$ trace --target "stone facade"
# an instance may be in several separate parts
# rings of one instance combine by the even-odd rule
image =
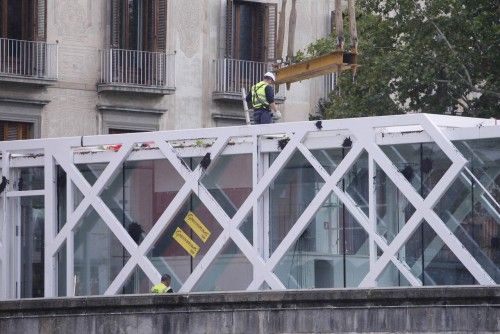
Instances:
[[[40,114],[39,130],[34,131],[35,136],[51,137],[87,135],[107,133],[107,114],[111,108],[118,118],[137,120],[142,115],[137,110],[148,110],[147,125],[138,126],[137,130],[167,130],[245,124],[241,101],[222,101],[211,98],[215,85],[215,60],[225,54],[225,30],[226,0],[168,0],[167,33],[167,53],[175,52],[175,93],[167,95],[157,95],[135,92],[97,91],[96,87],[100,74],[100,63],[99,50],[109,48],[110,32],[110,0],[47,0],[47,42],[58,44],[58,80],[49,85],[35,85],[23,82],[13,83],[0,79],[0,121],[7,107],[1,99],[17,99],[33,105],[33,101],[45,101],[36,105]],[[295,43],[296,49],[302,48],[318,38],[326,36],[330,28],[330,14],[334,5],[332,0],[297,1],[297,27]],[[279,93],[287,99],[279,108],[282,112],[284,121],[305,121],[314,110],[322,88],[323,78],[316,78],[295,84],[287,92],[283,85]],[[276,0],[254,0],[253,2],[282,3]],[[158,125],[150,129],[151,119]],[[285,35],[285,51],[287,38]]]

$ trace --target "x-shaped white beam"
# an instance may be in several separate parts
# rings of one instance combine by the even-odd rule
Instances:
[[[365,148],[393,182],[414,207],[416,211],[400,231],[361,283],[361,287],[375,286],[378,277],[390,261],[411,236],[424,218],[437,234],[457,257],[462,260],[465,265],[480,284],[494,284],[494,282],[468,251],[464,248],[456,237],[446,226],[433,210],[434,206],[443,195],[461,171],[467,162],[438,128],[424,117],[421,124],[423,128],[433,139],[453,163],[448,170],[424,200],[413,187],[396,168],[390,160],[374,142],[375,135],[373,127],[358,127],[352,130]]]

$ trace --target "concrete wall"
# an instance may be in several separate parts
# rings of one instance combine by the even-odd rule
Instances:
[[[169,52],[176,52],[176,90],[173,95],[157,96],[138,93],[97,92],[96,85],[99,75],[99,50],[108,47],[109,23],[109,0],[47,0],[47,42],[59,44],[59,79],[54,85],[46,87],[35,87],[31,85],[0,82],[0,98],[11,98],[48,101],[41,111],[41,137],[49,137],[100,134],[103,128],[101,112],[97,110],[98,105],[145,109],[157,109],[168,110],[159,118],[159,130],[207,127],[218,125],[212,115],[243,115],[241,102],[214,101],[212,97],[215,73],[214,60],[224,55],[226,0],[168,0],[168,19],[167,48]],[[298,1],[298,16],[295,47],[301,48],[328,33],[330,12],[333,7],[333,0],[315,0],[311,1]],[[287,99],[285,105],[281,107],[285,121],[307,120],[309,114],[316,104],[319,78],[292,85],[291,91],[282,90]],[[278,2],[275,0],[255,0],[261,2]],[[3,106],[0,102],[0,120]],[[287,38],[285,35],[285,51]]]
[[[145,295],[114,297],[97,297],[62,299],[48,299],[8,301],[0,303],[0,332],[5,334],[16,333],[183,333],[384,333],[500,333],[500,287],[475,287],[404,288],[394,289],[347,290],[325,290],[245,293]]]

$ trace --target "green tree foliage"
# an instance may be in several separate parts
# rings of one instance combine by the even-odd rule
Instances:
[[[338,91],[331,94],[330,99],[323,106],[326,118],[334,118],[397,114],[411,111],[433,113],[454,113],[461,109],[464,115],[480,117],[500,117],[499,57],[500,45],[500,5],[498,0],[404,0],[358,0],[359,66],[355,75],[350,71],[343,72],[338,81]],[[313,56],[326,53],[335,47],[334,37],[329,37],[315,42],[308,47],[307,53]]]

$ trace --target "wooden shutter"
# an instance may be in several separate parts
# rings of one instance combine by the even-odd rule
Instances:
[[[233,0],[227,0],[226,9],[226,58],[234,58],[233,37]]]
[[[34,40],[39,41],[46,41],[46,19],[47,15],[46,4],[46,0],[34,0],[34,7],[32,13],[33,13],[34,37],[33,35]]]
[[[157,9],[158,7],[157,14],[157,40],[156,45],[157,51],[162,52],[166,52],[167,46],[166,48],[167,30],[167,10],[168,4],[167,0],[158,0]]]
[[[28,139],[32,138],[31,131],[31,123],[11,122],[0,122],[0,141]]]
[[[267,61],[274,61],[276,58],[276,48],[277,26],[277,4],[266,4],[266,23],[265,21],[267,35],[266,42],[266,55]]]
[[[335,32],[335,11],[331,11],[330,16],[330,25],[329,29],[331,35],[332,34]]]
[[[111,0],[111,14],[110,21],[111,19],[110,26],[110,47],[113,48],[119,48],[120,46],[120,22],[121,18],[120,3],[121,0]]]
[[[0,0],[0,38],[5,37],[6,37],[7,23],[7,12],[6,8],[7,4],[6,0]]]
[[[143,19],[143,25],[142,29],[143,37],[143,41],[142,50],[149,51],[156,51],[157,45],[157,31],[158,19],[157,10],[158,0],[147,0],[143,2],[143,12],[144,10]]]

